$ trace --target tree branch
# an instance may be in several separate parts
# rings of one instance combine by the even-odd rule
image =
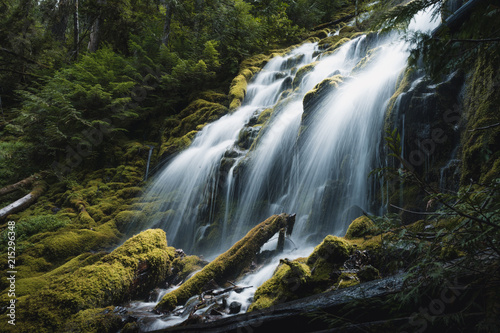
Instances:
[[[483,130],[495,127],[500,126],[500,123],[495,123],[497,124],[494,124],[482,127],[469,130],[467,131],[472,132],[480,130]]]

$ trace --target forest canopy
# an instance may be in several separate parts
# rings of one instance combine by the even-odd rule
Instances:
[[[34,162],[39,167],[48,165],[62,156],[68,143],[88,141],[82,133],[103,128],[111,132],[128,131],[131,121],[175,115],[200,92],[208,87],[226,92],[230,81],[238,72],[240,62],[253,54],[280,47],[299,41],[307,29],[335,18],[349,1],[301,0],[261,0],[257,1],[231,0],[128,0],[124,1],[110,0],[1,0],[0,5],[0,104],[1,108],[0,131],[4,140],[12,136],[12,144],[4,142],[2,151],[9,152],[16,144],[25,146],[19,159]],[[18,173],[10,167],[0,166],[11,170],[0,178],[0,185],[12,181],[8,174]],[[25,175],[33,171],[28,165],[24,165]]]

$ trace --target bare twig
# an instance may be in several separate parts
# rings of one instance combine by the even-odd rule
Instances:
[[[495,123],[497,124],[494,124],[478,128],[468,130],[469,132],[480,131],[478,130],[483,130],[495,127],[500,126],[500,123]]]

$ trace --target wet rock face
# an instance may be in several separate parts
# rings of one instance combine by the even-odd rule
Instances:
[[[463,106],[464,76],[461,72],[457,71],[443,78],[441,82],[433,82],[420,71],[407,71],[399,84],[397,93],[391,98],[385,126],[388,130],[396,129],[401,139],[401,152],[412,171],[427,183],[442,190],[456,190],[459,184],[457,180],[460,168],[459,163],[451,163],[458,158],[460,139],[463,125]],[[424,192],[416,185],[406,184],[393,188],[388,195],[390,203],[408,210],[419,212],[426,211],[427,201]],[[420,215],[407,212],[397,211],[405,224],[412,223],[420,219]]]
[[[444,167],[452,157],[453,151],[460,139],[459,130],[461,113],[460,96],[464,80],[463,75],[456,71],[440,83],[434,84],[424,78],[415,80],[408,91],[400,95],[397,104],[397,127],[402,129],[404,136],[404,145],[405,157],[418,172],[431,171],[432,167]]]
[[[242,305],[242,304],[236,301],[234,301],[230,303],[229,308],[229,313],[232,314],[236,314],[240,312]]]

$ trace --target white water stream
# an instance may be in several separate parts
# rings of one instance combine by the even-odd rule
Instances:
[[[252,80],[242,107],[203,128],[197,135],[190,147],[174,158],[155,178],[145,197],[145,201],[160,201],[159,211],[170,212],[162,221],[152,220],[143,227],[159,226],[165,229],[169,245],[199,254],[199,244],[205,242],[204,250],[206,255],[214,255],[226,250],[258,223],[275,213],[297,213],[292,240],[301,249],[283,253],[282,257],[294,258],[308,255],[316,244],[328,234],[343,235],[349,223],[364,212],[380,213],[381,205],[375,198],[378,184],[368,177],[370,171],[382,165],[380,152],[386,106],[396,89],[397,78],[405,68],[408,56],[407,45],[396,32],[382,37],[376,34],[358,37],[346,43],[329,56],[312,57],[318,50],[318,43],[306,43],[284,56],[274,57]],[[280,258],[275,258],[272,263],[237,283],[243,286],[254,286],[240,294],[230,293],[228,302],[237,301],[243,304],[242,309],[246,310],[256,288],[271,276]],[[335,74],[342,75],[343,84],[315,99],[304,120],[303,98],[316,85]],[[439,24],[427,13],[418,14],[409,30],[430,31]],[[297,88],[284,99],[283,90],[289,88],[298,68],[315,62],[315,66],[302,80]],[[244,131],[258,135],[250,150],[237,145]],[[264,127],[253,127],[259,114],[268,108],[275,108],[268,122]],[[363,68],[354,69],[367,55],[371,58]],[[153,328],[160,328],[172,324],[159,321]],[[211,232],[217,236],[212,240],[207,240]],[[231,165],[224,171],[221,165],[225,163]]]

